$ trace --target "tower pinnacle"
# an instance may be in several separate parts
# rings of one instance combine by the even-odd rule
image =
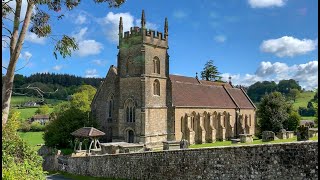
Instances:
[[[168,22],[167,18],[165,18],[165,22],[164,31],[165,38],[167,38],[168,34]]]
[[[122,17],[120,17],[119,28],[119,38],[122,38],[123,34],[123,26]]]
[[[146,23],[144,10],[142,10],[141,23],[141,28],[144,28]]]

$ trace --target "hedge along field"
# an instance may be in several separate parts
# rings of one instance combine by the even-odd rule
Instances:
[[[23,104],[29,101],[38,101],[41,99],[36,97],[22,96],[12,96],[11,99],[11,106],[18,106]],[[45,98],[46,103],[50,105],[56,105],[60,103],[61,102],[63,102],[63,100],[51,99],[47,99]]]

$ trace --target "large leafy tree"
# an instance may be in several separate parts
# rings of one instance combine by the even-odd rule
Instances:
[[[257,82],[253,84],[250,86],[249,87],[247,91],[248,96],[255,102],[259,102],[264,95],[275,91],[277,90],[277,84],[273,81],[265,81],[261,82]]]
[[[289,94],[290,90],[292,89],[296,89],[300,91],[301,91],[301,87],[298,82],[293,79],[288,79],[290,80],[283,80],[279,81],[277,88],[278,88],[278,91],[286,95]]]
[[[97,125],[96,121],[90,116],[90,105],[96,92],[95,88],[89,85],[84,85],[78,88],[77,93],[73,94],[70,102],[64,102],[58,105],[54,110],[52,114],[53,121],[47,125],[44,136],[45,144],[48,146],[53,147],[58,146],[56,147],[63,148],[70,147],[70,143],[73,138],[70,134],[71,133],[79,128],[86,126],[92,126],[96,127]]]
[[[2,67],[7,70],[3,79],[2,90],[2,127],[4,127],[8,119],[8,115],[9,111],[13,85],[15,71],[19,56],[23,46],[26,34],[28,30],[40,37],[45,37],[49,36],[53,39],[56,43],[53,49],[53,54],[57,59],[57,54],[59,54],[64,58],[71,55],[74,50],[78,49],[75,39],[66,35],[62,35],[60,39],[56,39],[56,37],[50,36],[52,32],[50,21],[50,13],[57,12],[64,8],[68,10],[71,10],[80,4],[80,0],[27,0],[26,14],[22,14],[22,0],[2,0],[2,43],[7,45],[10,50],[10,57],[8,67]],[[99,3],[107,2],[110,7],[119,7],[126,0],[94,0],[94,2]],[[58,20],[63,19],[63,13],[57,16]],[[12,2],[16,2],[14,4],[12,7]]]
[[[285,128],[283,124],[284,124],[284,122],[288,120],[289,116],[292,111],[292,105],[287,103],[285,99],[280,92],[273,92],[273,93],[267,94],[262,98],[261,102],[258,107],[257,113],[257,117],[259,118],[261,131],[270,131],[277,132],[281,129]]]
[[[209,60],[205,65],[204,69],[203,70],[202,72],[201,70],[201,78],[204,80],[209,81],[213,81],[218,79],[222,77],[218,75],[220,74],[217,67],[216,65],[215,67],[213,60]]]

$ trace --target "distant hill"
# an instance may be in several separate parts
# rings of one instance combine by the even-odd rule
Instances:
[[[29,87],[36,87],[43,91],[43,96],[48,99],[52,99],[67,100],[68,96],[73,94],[79,86],[84,84],[94,86],[92,87],[98,88],[103,80],[103,78],[89,78],[66,74],[42,73],[38,73],[28,76],[24,76],[20,74],[16,74],[14,80],[13,95],[20,95],[32,97],[39,97],[39,92]]]

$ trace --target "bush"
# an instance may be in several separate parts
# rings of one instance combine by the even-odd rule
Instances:
[[[44,131],[45,129],[45,125],[41,125],[40,123],[35,121],[36,122],[32,122],[31,125],[31,129],[30,130],[34,132]]]
[[[316,113],[316,109],[312,107],[310,108],[303,107],[299,107],[298,111],[301,116],[314,116]]]
[[[21,122],[20,125],[19,130],[23,132],[29,132],[31,128],[31,124],[27,121],[23,121],[25,122]]]
[[[296,130],[300,123],[301,117],[297,112],[292,112],[289,117],[284,123],[284,128],[287,130],[292,131],[296,131]]]
[[[41,180],[41,179],[45,180],[47,178],[45,177],[46,173],[42,169],[42,158],[36,154],[38,153],[17,135],[17,130],[20,124],[17,120],[19,116],[19,113],[13,113],[11,117],[9,117],[7,124],[3,127],[2,134],[2,179],[10,180],[23,179],[37,179]]]

